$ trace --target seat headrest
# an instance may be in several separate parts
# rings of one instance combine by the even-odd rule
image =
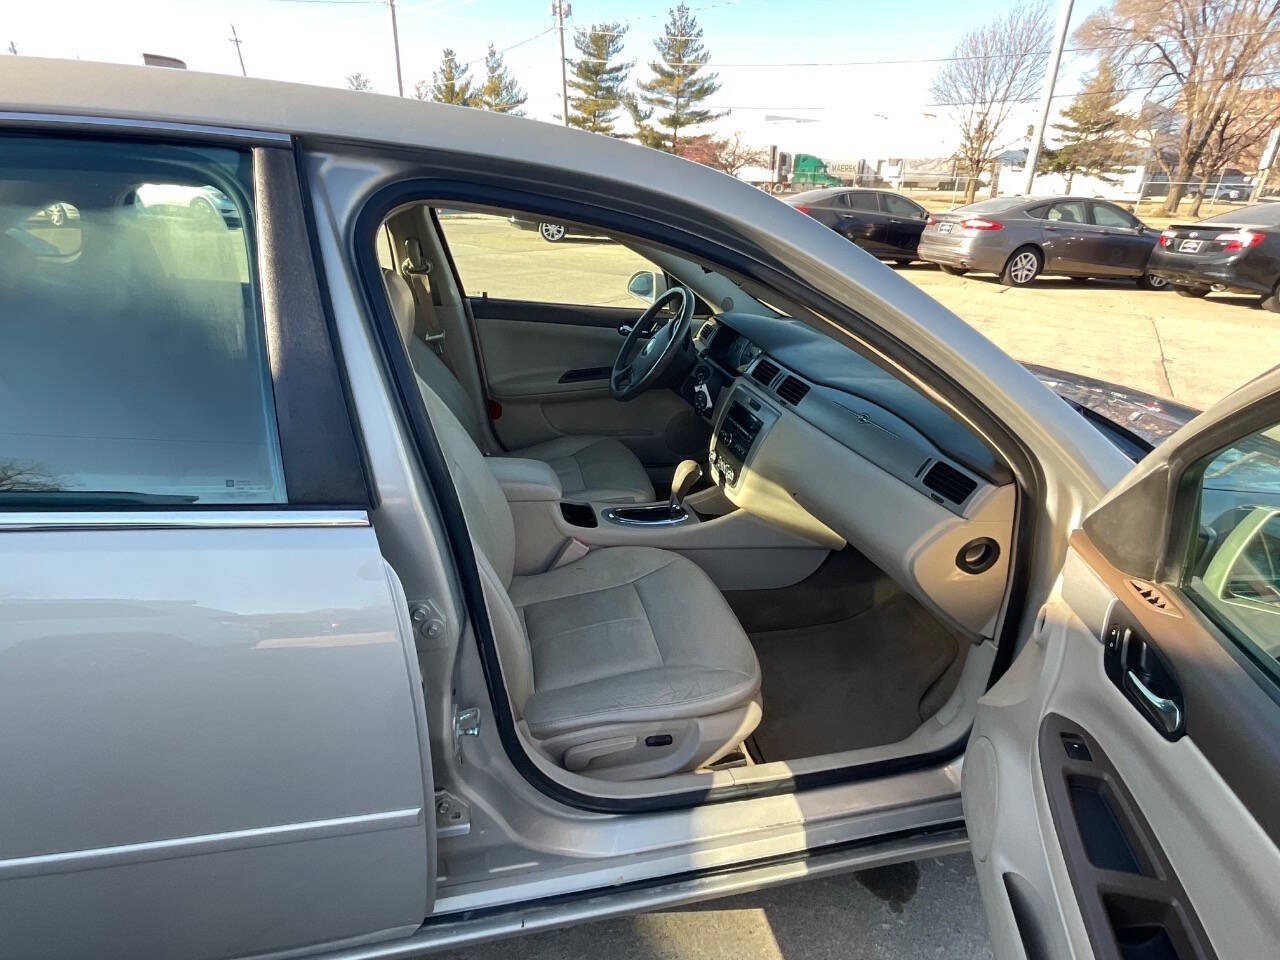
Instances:
[[[384,268],[382,272],[390,306],[402,341],[407,344],[414,330],[416,313],[415,303],[412,291],[407,282],[400,274],[393,270]]]

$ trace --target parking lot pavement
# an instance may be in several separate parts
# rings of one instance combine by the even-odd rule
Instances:
[[[1257,297],[1214,294],[1205,299],[1183,298],[1170,290],[1147,291],[1128,281],[1074,281],[1063,278],[1041,278],[1028,288],[1003,287],[993,276],[949,276],[924,263],[898,270],[1017,359],[1076,372],[1165,396],[1195,407],[1206,407],[1243,383],[1280,362],[1280,315],[1259,309]]]
[[[1204,408],[1280,360],[1280,315],[1261,310],[1256,297],[1215,294],[1203,300],[1183,298],[1170,291],[1146,291],[1129,281],[1073,281],[1062,278],[1041,278],[1028,288],[1005,288],[993,276],[947,276],[932,266],[921,263],[896,269],[1020,361],[1066,369]],[[616,306],[640,304],[625,292],[629,276],[649,265],[626,247],[606,241],[576,238],[553,245],[498,218],[445,218],[444,227],[468,293],[536,300]]]
[[[503,960],[514,955],[529,960],[574,960],[605,957],[611,960],[878,960],[916,960],[923,958],[974,960],[993,956],[971,862],[967,854],[794,884],[727,899],[489,944],[446,955],[451,960]]]

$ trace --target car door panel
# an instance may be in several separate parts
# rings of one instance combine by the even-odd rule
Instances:
[[[1280,853],[1280,699],[1180,588],[1147,575],[1128,559],[1124,569],[1095,543],[1095,535],[1129,541],[1137,516],[1154,525],[1170,514],[1179,487],[1166,479],[1182,450],[1211,441],[1229,413],[1188,427],[1137,470],[1130,482],[1073,535],[1059,587],[1044,606],[1029,640],[1005,676],[982,698],[965,761],[963,795],[977,869],[997,957],[1265,957],[1280,940],[1280,917],[1274,908]],[[1163,550],[1168,537],[1150,532],[1132,544],[1136,552]],[[1264,395],[1268,385],[1253,383],[1228,400],[1228,407]]]
[[[489,393],[502,409],[491,425],[504,447],[515,450],[562,435],[601,435],[615,437],[627,444],[646,466],[666,467],[688,456],[705,456],[706,429],[689,405],[670,389],[652,389],[622,405],[609,392],[609,373],[622,342],[618,327],[635,322],[642,311],[634,309],[548,304],[481,298],[470,301]]]
[[[404,597],[362,512],[295,512],[87,517],[67,514],[4,517],[5,595],[0,604],[0,767],[0,888],[0,956],[232,956],[393,936],[416,927],[430,909],[433,848],[428,831],[432,787],[417,662]]]

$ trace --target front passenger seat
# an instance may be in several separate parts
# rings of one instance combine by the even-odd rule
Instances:
[[[753,648],[720,591],[697,565],[676,553],[645,547],[615,547],[593,550],[577,560],[537,575],[513,577],[516,531],[507,499],[480,451],[444,401],[420,381],[420,390],[460,498],[482,579],[509,698],[516,720],[545,756],[568,770],[604,779],[635,780],[693,770],[727,754],[750,735],[761,718],[759,666]]]
[[[560,437],[509,452],[503,455],[543,461],[553,468],[559,479],[566,498],[585,502],[652,502],[655,498],[654,490],[645,469],[633,452],[617,439],[598,436],[575,435]],[[404,278],[394,271],[384,268],[383,273],[389,301],[401,336],[415,371],[445,402],[478,447],[486,449],[485,432],[475,418],[474,407],[465,389],[445,363],[422,339],[414,335],[416,311],[412,291]]]

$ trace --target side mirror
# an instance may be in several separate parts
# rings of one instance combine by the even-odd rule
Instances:
[[[665,276],[652,271],[639,271],[631,276],[627,285],[627,292],[634,297],[646,303],[652,303],[662,294],[666,292],[667,286]]]

